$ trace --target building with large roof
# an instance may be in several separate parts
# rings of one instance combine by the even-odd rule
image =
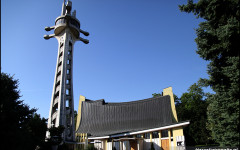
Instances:
[[[87,99],[83,96],[80,96],[76,128],[76,138],[77,142],[92,142],[97,149],[102,150],[111,150],[115,148],[117,150],[147,150],[151,148],[152,143],[155,149],[156,150],[161,150],[159,149],[169,150],[175,148],[184,148],[185,140],[184,142],[183,127],[189,124],[189,121],[182,122],[178,122],[172,89],[172,87],[164,89],[161,96],[136,101],[117,103],[108,103],[103,99],[94,101]]]

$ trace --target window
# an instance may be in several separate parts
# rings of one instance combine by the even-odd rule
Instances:
[[[69,107],[69,100],[66,100],[66,102],[65,107]]]
[[[162,130],[161,132],[161,136],[162,138],[167,137],[168,137],[168,130]]]
[[[141,134],[137,134],[136,137],[137,138],[141,138]]]
[[[66,80],[66,84],[69,84],[69,80]]]
[[[69,42],[69,51],[72,51],[72,44],[73,43]]]
[[[66,89],[66,95],[69,95],[69,91],[70,90]]]
[[[150,133],[145,133],[144,136],[145,139],[150,139]]]
[[[153,138],[159,138],[159,136],[158,132],[153,132],[152,135]]]

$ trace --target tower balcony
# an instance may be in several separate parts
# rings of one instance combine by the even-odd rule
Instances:
[[[59,96],[55,97],[54,101],[54,105],[56,105],[57,104],[59,100]]]
[[[60,76],[61,75],[61,71],[57,71],[57,76]]]
[[[60,56],[59,58],[59,62],[63,60],[63,56]]]
[[[54,96],[56,97],[59,96],[59,91],[56,91]]]
[[[61,78],[61,76],[58,76],[56,81],[58,82],[56,83],[60,82]]]
[[[61,66],[58,67],[58,72],[62,71],[61,70]]]
[[[58,111],[55,111],[52,115],[52,120],[56,119]]]
[[[57,92],[61,91],[60,90],[60,85],[58,85],[55,90]]]
[[[55,24],[55,28],[54,32],[56,36],[57,35],[61,33],[66,27],[69,27],[72,32],[74,35],[74,36],[78,38],[80,33],[80,23],[78,19],[68,14],[60,16],[57,18],[56,17]]]

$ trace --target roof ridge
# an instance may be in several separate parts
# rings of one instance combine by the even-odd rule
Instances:
[[[137,103],[135,104],[140,103],[142,103],[150,101],[157,100],[161,99],[165,97],[167,97],[170,95],[166,95],[164,96],[160,96],[148,98],[140,100],[137,100],[125,102],[105,102],[105,100],[103,99],[92,101],[94,100],[88,101],[85,102],[96,103],[102,102],[102,104],[107,105],[113,106],[114,105],[127,105]]]

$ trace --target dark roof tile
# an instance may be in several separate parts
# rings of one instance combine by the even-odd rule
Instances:
[[[136,131],[164,126],[174,123],[173,120],[171,107],[170,96],[164,96],[160,97],[152,98],[136,101],[119,103],[107,103],[103,100],[99,100],[95,101],[89,100],[82,102],[82,106],[81,119],[79,127],[77,131],[79,133],[88,133],[93,136],[102,136],[115,134],[120,133]]]

